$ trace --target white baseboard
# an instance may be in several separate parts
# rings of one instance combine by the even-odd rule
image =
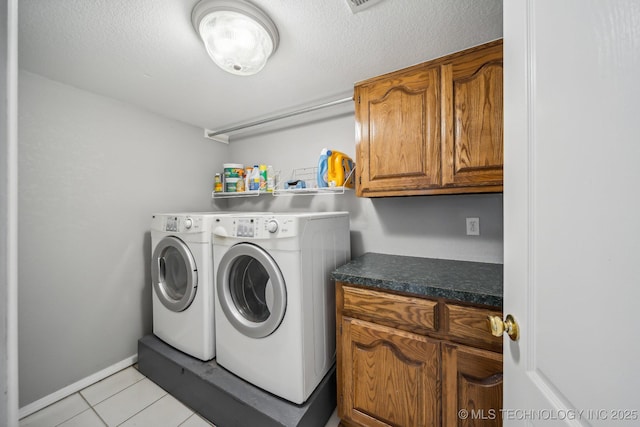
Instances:
[[[46,396],[19,409],[19,418],[23,418],[36,412],[87,387],[107,377],[136,363],[138,358],[137,353],[98,372],[78,381],[51,394]]]

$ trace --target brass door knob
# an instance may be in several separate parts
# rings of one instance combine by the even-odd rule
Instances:
[[[518,324],[512,315],[509,313],[504,321],[498,316],[488,316],[487,322],[489,329],[493,336],[500,337],[505,331],[513,341],[517,341],[519,338],[519,328]]]

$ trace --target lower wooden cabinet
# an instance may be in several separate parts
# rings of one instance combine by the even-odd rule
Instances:
[[[395,426],[399,427],[472,426],[501,426],[502,395],[502,339],[493,337],[482,326],[487,315],[501,315],[500,311],[486,307],[469,307],[448,301],[408,297],[359,287],[339,282],[336,289],[337,307],[337,346],[338,412],[342,426]],[[415,313],[426,315],[427,321],[420,322]]]
[[[443,426],[481,426],[485,427],[502,426],[502,420],[501,416],[503,383],[503,365],[502,354],[448,343],[442,343],[442,400]]]
[[[373,426],[439,426],[438,384],[439,380],[439,343],[429,338],[360,320],[345,318],[342,323],[342,341],[343,379],[343,386],[338,398],[342,402],[346,417],[360,425]]]

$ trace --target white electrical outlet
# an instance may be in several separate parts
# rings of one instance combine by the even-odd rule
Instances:
[[[480,235],[480,229],[479,218],[466,218],[466,234],[469,235]]]

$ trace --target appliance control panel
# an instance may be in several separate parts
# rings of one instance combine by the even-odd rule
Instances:
[[[259,217],[250,217],[230,218],[227,220],[231,221],[231,236],[234,237],[252,239],[263,239],[276,238],[293,237],[297,235],[297,223],[296,218],[283,216],[261,216]]]
[[[200,232],[202,228],[202,217],[178,216],[167,216],[165,224],[164,231],[171,232],[179,233],[194,232]]]
[[[256,220],[252,218],[241,218],[236,221],[235,225],[235,229],[234,236],[239,237],[247,237],[251,238],[256,237]]]

